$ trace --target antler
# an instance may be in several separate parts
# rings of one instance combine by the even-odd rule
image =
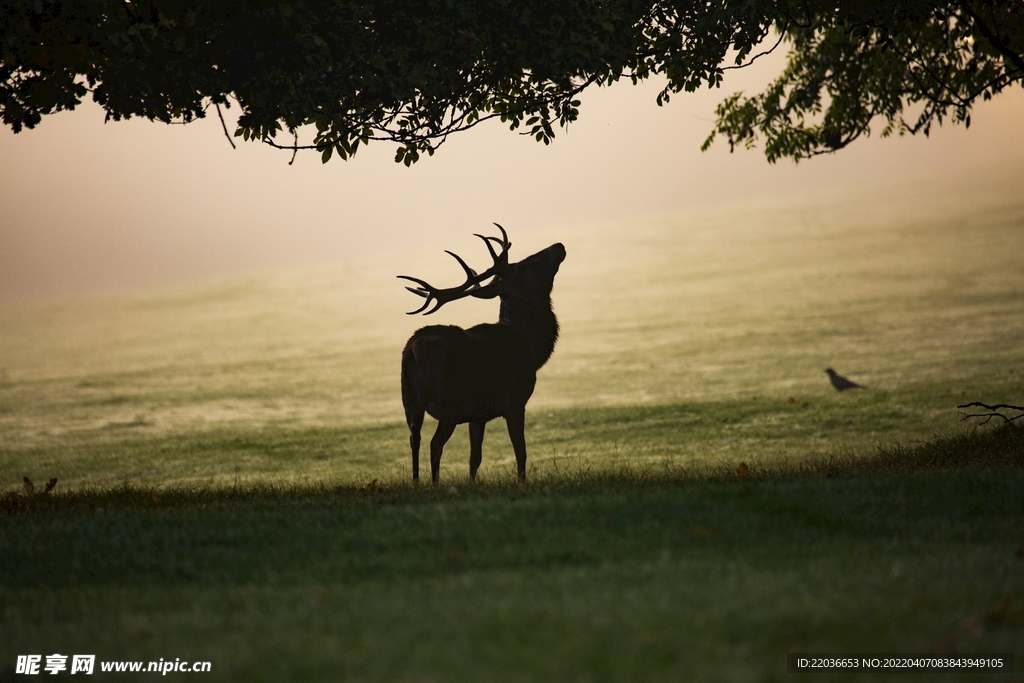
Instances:
[[[480,283],[495,275],[500,275],[508,266],[508,254],[511,244],[503,227],[495,223],[503,236],[500,238],[474,234],[483,240],[493,260],[493,265],[481,274],[477,274],[463,259],[453,252],[444,250],[456,259],[465,271],[467,278],[463,284],[452,288],[439,289],[420,279],[409,276],[399,275],[398,278],[405,279],[416,283],[420,287],[405,287],[409,291],[426,299],[424,303],[419,309],[406,314],[414,315],[422,312],[435,302],[435,306],[424,314],[429,315],[435,312],[446,303],[472,295],[477,290],[481,289]],[[496,253],[491,245],[492,241],[501,246],[501,253]]]
[[[511,245],[506,232],[500,224],[493,223],[500,231],[502,235],[502,239],[486,236],[479,234],[473,234],[483,240],[492,258],[494,265],[492,269],[501,263],[504,267],[508,265],[508,251]],[[495,253],[490,243],[492,240],[502,246],[502,253],[499,255]]]

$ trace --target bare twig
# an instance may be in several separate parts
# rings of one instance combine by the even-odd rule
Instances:
[[[1001,404],[991,405],[980,402],[972,402],[956,406],[961,409],[976,407],[981,408],[992,412],[984,413],[963,413],[962,421],[971,418],[985,418],[981,425],[987,424],[992,418],[997,417],[1003,419],[1005,423],[1011,423],[1019,419],[1024,418],[1024,407],[1005,404]],[[1002,414],[999,410],[1009,410],[1018,411],[1021,413],[1013,417]]]
[[[216,109],[221,122],[224,133],[227,138],[233,149],[236,149],[236,146],[231,137],[227,129],[226,124],[221,111],[219,104],[215,103]]]
[[[300,145],[296,142],[292,145],[281,145],[277,143],[272,139],[268,137],[264,137],[261,141],[265,144],[276,149],[296,151],[297,150],[315,150],[319,148],[314,144],[304,145]]]

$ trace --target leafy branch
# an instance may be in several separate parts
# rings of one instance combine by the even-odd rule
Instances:
[[[398,145],[395,161],[409,165],[437,150],[451,135],[495,118],[547,145],[580,114],[578,94],[589,87],[661,76],[668,81],[656,98],[661,106],[677,93],[721,85],[725,71],[746,67],[785,44],[789,47],[787,68],[763,93],[749,97],[737,92],[718,105],[715,126],[702,148],[722,136],[732,149],[763,144],[767,160],[800,159],[836,151],[869,134],[876,119],[884,121],[882,136],[924,133],[947,119],[969,126],[972,106],[1024,81],[1024,3],[1019,0],[717,0],[423,0],[414,4],[399,0],[300,0],[252,4],[242,13],[234,0],[197,0],[187,3],[109,0],[0,0],[0,119],[15,132],[38,125],[44,115],[75,108],[87,94],[105,109],[108,121],[140,117],[167,123],[187,123],[203,118],[213,104],[226,132],[221,106],[232,100],[242,108],[234,136],[289,151],[316,150],[323,161],[351,158],[363,145],[383,141]],[[309,144],[299,144],[298,129],[308,126],[315,131]],[[291,144],[276,141],[282,132],[292,137]]]

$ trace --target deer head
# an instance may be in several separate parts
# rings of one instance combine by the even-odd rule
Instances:
[[[420,279],[402,275],[396,277],[414,282],[418,287],[406,287],[407,290],[426,299],[422,307],[407,314],[414,315],[425,311],[425,315],[432,314],[448,302],[471,296],[477,298],[487,299],[496,297],[530,300],[536,298],[546,299],[550,293],[554,277],[565,255],[565,248],[560,244],[556,244],[517,263],[509,263],[508,253],[511,245],[506,232],[501,225],[494,223],[501,233],[501,238],[475,234],[484,242],[492,259],[492,266],[478,275],[459,255],[446,250],[460,264],[466,275],[466,281],[459,286],[443,289],[439,289]],[[495,251],[492,242],[500,248],[500,252]],[[436,304],[431,310],[426,310],[432,303]],[[482,284],[490,279],[490,283]]]

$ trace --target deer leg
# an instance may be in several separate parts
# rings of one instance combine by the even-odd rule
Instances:
[[[483,421],[469,423],[470,447],[471,445],[469,470],[471,479],[475,479],[482,460],[482,445],[486,424],[487,423]]]
[[[412,477],[414,482],[418,482],[419,478],[419,453],[421,438],[421,431],[424,415],[424,411],[407,411],[407,423],[410,431],[410,435],[409,439],[411,451]]]
[[[524,430],[525,428],[525,408],[520,411],[510,411],[506,416],[506,422],[510,438],[514,451],[517,463],[518,479],[522,482],[526,482],[526,461],[527,457]]]
[[[421,436],[420,431],[421,424],[417,424],[410,434],[411,459],[412,467],[412,477],[414,482],[418,482],[419,478],[419,452]]]
[[[439,468],[444,446],[454,432],[456,425],[455,421],[440,420],[431,441],[430,446],[431,473],[432,483],[437,484],[439,480]]]

